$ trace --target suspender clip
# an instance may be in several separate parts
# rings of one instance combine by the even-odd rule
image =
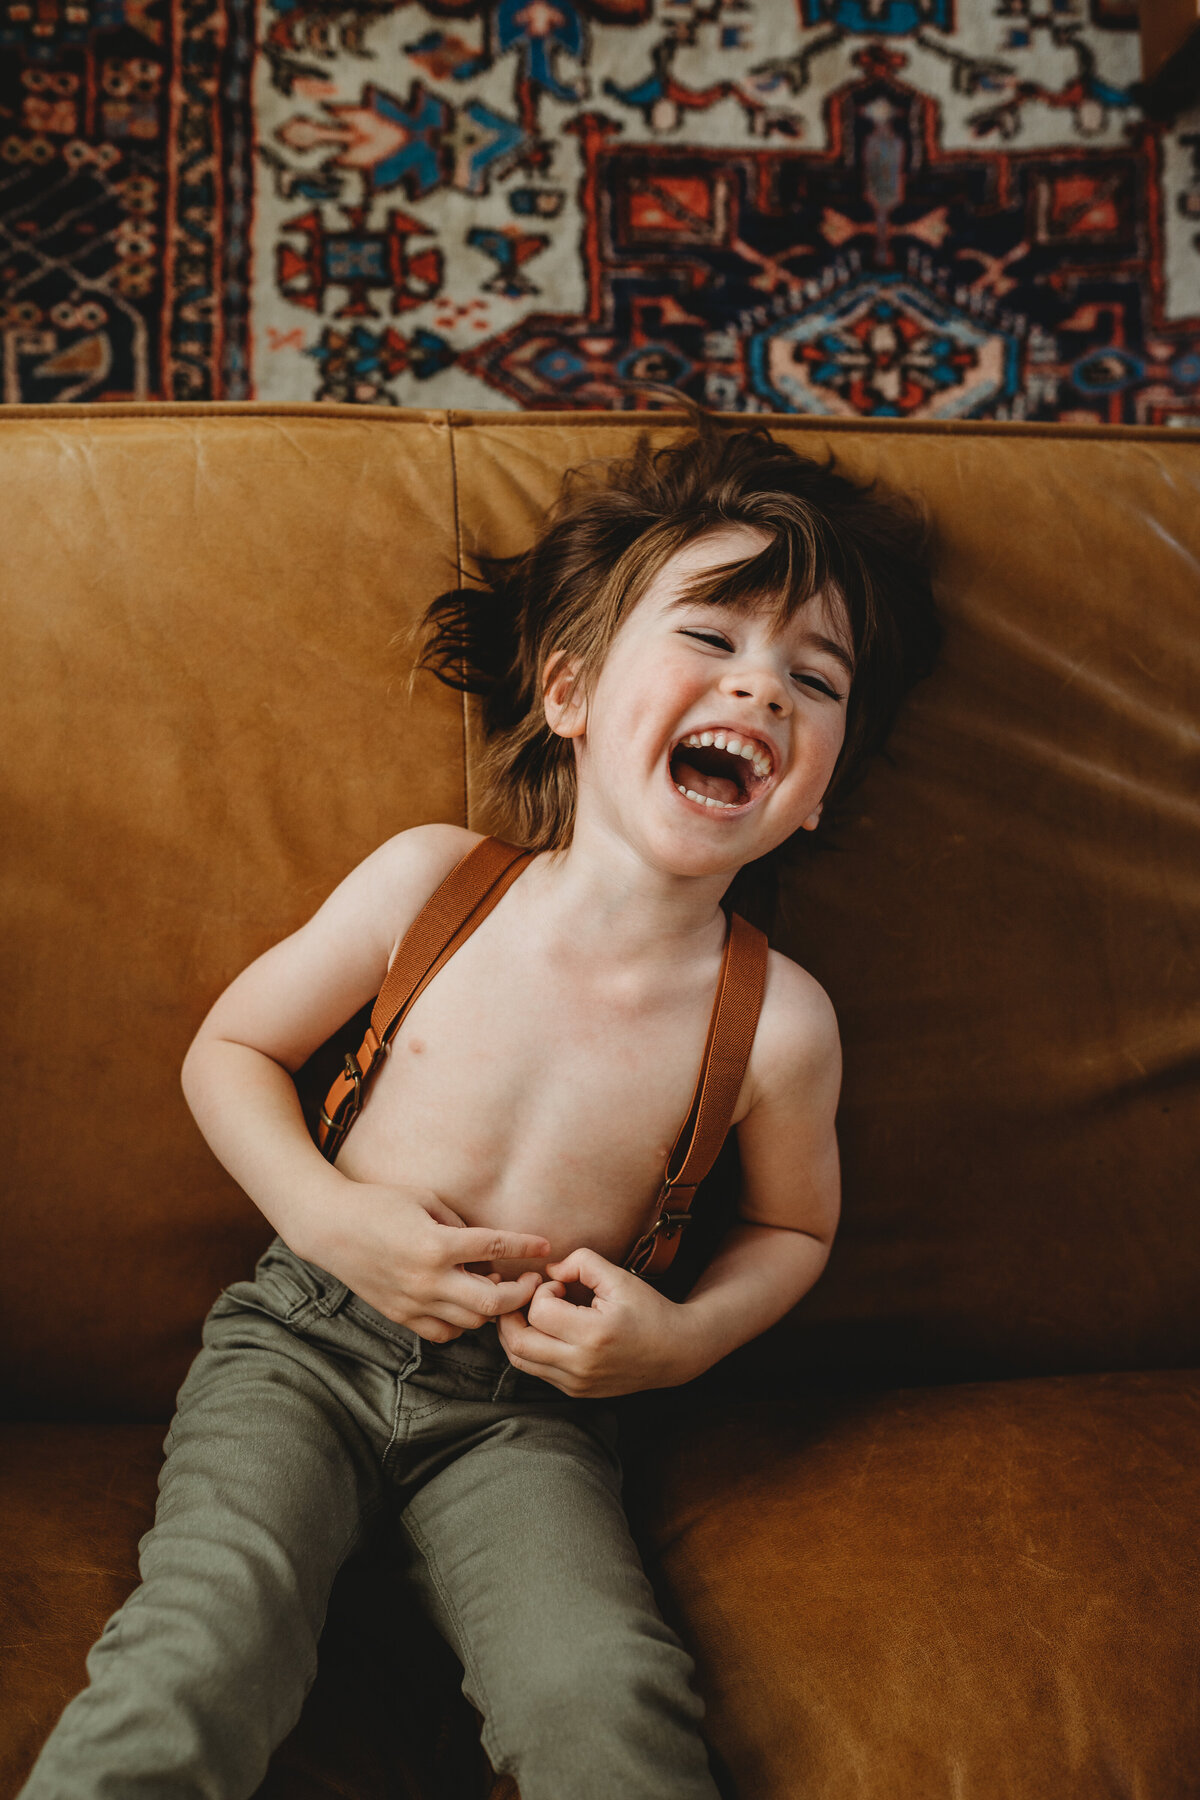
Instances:
[[[632,1273],[641,1273],[652,1261],[660,1243],[665,1247],[670,1246],[669,1262],[673,1256],[677,1240],[690,1218],[690,1198],[681,1206],[672,1209],[669,1191],[656,1221],[634,1247],[625,1265]]]
[[[327,1160],[332,1161],[344,1137],[361,1109],[363,1097],[363,1073],[354,1054],[346,1052],[342,1074],[338,1079],[350,1083],[349,1089],[344,1092],[331,1117],[327,1109],[333,1093],[327,1096],[326,1105],[321,1108],[319,1117],[323,1133],[319,1140],[319,1146]]]
[[[353,1100],[351,1112],[351,1117],[356,1116],[361,1107],[362,1101],[362,1073],[357,1060],[353,1053],[347,1052],[344,1061],[344,1072],[347,1079],[353,1084]]]

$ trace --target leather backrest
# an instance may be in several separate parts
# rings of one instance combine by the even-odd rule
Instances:
[[[408,700],[394,636],[423,601],[454,581],[457,539],[502,553],[521,547],[567,466],[629,449],[640,426],[678,427],[643,415],[420,414],[346,407],[8,408],[0,416],[0,615],[7,700],[0,714],[5,794],[3,1026],[10,1068],[0,1311],[13,1410],[34,1415],[165,1415],[218,1286],[241,1275],[267,1233],[202,1143],[179,1093],[178,1064],[206,1007],[240,966],[307,916],[342,873],[391,832],[437,817],[491,829],[477,802],[475,709],[427,678]],[[949,629],[942,667],[914,695],[832,851],[797,875],[777,944],[811,968],[835,999],[844,1034],[844,1220],[830,1268],[804,1305],[739,1358],[755,1379],[891,1381],[1192,1362],[1200,1349],[1200,1249],[1192,1225],[1200,1134],[1200,668],[1200,433],[772,420],[786,442],[923,493],[938,533],[937,589]]]
[[[179,1090],[180,1061],[206,1009],[241,966],[309,916],[334,884],[386,836],[419,821],[463,817],[462,704],[431,681],[406,705],[403,664],[389,644],[423,597],[455,581],[454,502],[448,428],[443,418],[332,417],[316,406],[301,414],[59,410],[0,414],[0,616],[7,695],[1,711],[5,800],[3,1028],[10,1076],[1,1319],[18,1410],[163,1415],[198,1343],[198,1326],[221,1285],[243,1274],[271,1233],[201,1140]]]

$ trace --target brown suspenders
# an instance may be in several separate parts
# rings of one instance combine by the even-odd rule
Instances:
[[[731,914],[704,1054],[689,1111],[668,1158],[653,1225],[638,1242],[624,1266],[648,1277],[664,1273],[673,1258],[697,1188],[711,1167],[729,1130],[758,1021],[766,969],[767,939],[738,914]],[[343,1069],[329,1089],[317,1128],[317,1141],[324,1155],[332,1162],[361,1108],[368,1083],[412,1003],[508,889],[535,854],[492,837],[482,840],[453,868],[416,917],[402,941],[372,1009],[370,1023],[357,1055],[347,1054]]]
[[[533,856],[496,838],[485,838],[452,869],[415,918],[400,945],[373,1006],[369,1025],[357,1055],[346,1054],[344,1067],[331,1086],[318,1122],[317,1143],[328,1160],[333,1161],[365,1098],[365,1088],[408,1009],[438,971],[499,900]]]

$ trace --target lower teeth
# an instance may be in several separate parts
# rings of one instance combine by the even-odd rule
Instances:
[[[676,784],[679,792],[699,803],[710,806],[733,808],[738,803],[720,801],[711,797],[702,796],[686,788],[680,784]]]

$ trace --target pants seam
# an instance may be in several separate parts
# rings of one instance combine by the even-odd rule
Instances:
[[[499,1773],[511,1773],[511,1758],[499,1749],[492,1728],[492,1709],[465,1627],[442,1577],[432,1548],[419,1528],[411,1518],[402,1517],[400,1523],[424,1560],[432,1581],[454,1629],[461,1649],[463,1662],[483,1710],[481,1740],[495,1771]]]

